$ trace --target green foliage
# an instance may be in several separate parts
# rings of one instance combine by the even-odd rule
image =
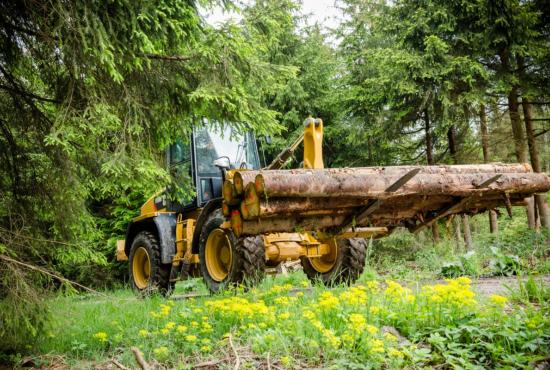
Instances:
[[[200,16],[195,2],[180,0],[145,2],[118,0],[109,2],[48,2],[39,7],[25,2],[1,3],[0,36],[0,227],[10,233],[0,233],[0,242],[6,245],[10,255],[31,265],[41,265],[87,284],[108,284],[114,251],[113,242],[124,234],[126,225],[147,197],[169,185],[177,185],[181,194],[189,196],[189,189],[181,182],[174,183],[163,166],[162,149],[178,138],[186,138],[202,116],[223,125],[231,122],[239,129],[273,134],[280,130],[276,112],[263,104],[266,96],[277,93],[294,74],[295,68],[267,60],[258,51],[267,47],[245,25],[225,24],[219,28],[211,28]],[[20,324],[20,338],[35,337],[43,321],[40,310],[35,316],[21,309],[22,318],[13,317],[10,331]],[[15,275],[19,286],[35,287],[37,293],[57,286],[21,272]],[[0,265],[0,281],[11,279],[10,269],[25,269],[20,265],[3,261]],[[28,302],[29,309],[38,305],[27,289],[21,296],[21,304]],[[0,285],[0,297],[3,301],[12,293],[13,285]],[[3,343],[2,351],[19,350],[22,342]],[[6,339],[18,337],[13,332]],[[208,8],[212,2],[200,3]]]
[[[450,262],[447,262],[442,265],[440,275],[444,277],[451,278],[455,278],[460,276],[475,275],[477,272],[475,263],[473,261],[475,258],[475,251],[471,251],[459,256],[458,260]]]
[[[224,350],[231,351],[230,339],[240,355],[251,352],[253,356],[241,356],[242,366],[260,367],[270,360],[271,366],[338,367],[401,368],[405,367],[450,366],[493,368],[503,366],[527,366],[548,351],[548,330],[550,323],[542,307],[523,307],[511,303],[501,296],[487,297],[475,294],[468,280],[463,278],[440,284],[429,284],[416,291],[395,283],[367,279],[355,287],[338,287],[329,291],[321,286],[310,286],[302,272],[267,279],[259,286],[247,292],[237,289],[213,297],[207,295],[188,300],[138,299],[128,291],[109,292],[107,296],[58,297],[49,301],[56,315],[50,335],[42,339],[37,353],[64,354],[68,365],[76,368],[89,359],[102,363],[115,357],[126,366],[134,366],[135,361],[129,347],[138,346],[149,362],[158,361],[166,366],[191,366],[208,361],[220,361],[221,367],[226,364]]]

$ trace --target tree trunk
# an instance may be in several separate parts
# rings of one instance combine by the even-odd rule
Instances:
[[[464,232],[464,240],[466,248],[468,251],[472,249],[472,239],[470,227],[469,219],[468,215],[464,214],[463,214],[461,218],[462,220],[462,224]]]
[[[514,141],[514,147],[517,160],[521,163],[527,163],[527,158],[526,149],[522,125],[518,109],[519,108],[518,99],[518,89],[515,85],[508,95],[508,105]],[[527,219],[529,228],[534,229],[536,226],[535,217],[534,202],[533,197],[529,197],[527,209]]]
[[[489,142],[489,135],[488,131],[486,110],[484,104],[481,104],[480,109],[480,129],[481,133],[482,149],[483,153],[484,163],[488,163],[490,161]],[[496,211],[490,209],[489,213],[489,224],[491,233],[497,233],[498,231],[497,215]]]
[[[527,138],[531,160],[531,164],[534,172],[541,173],[541,168],[539,155],[535,137],[532,116],[532,107],[527,98],[522,98],[522,105],[526,129]],[[550,231],[550,222],[547,203],[544,195],[538,193],[535,197],[535,201],[538,212],[540,218],[541,226]]]
[[[454,163],[456,164],[458,163],[455,126],[453,124],[448,130],[447,134],[448,138],[448,147]],[[469,219],[467,215],[462,215],[462,222],[465,226],[466,224],[469,226],[464,228],[464,242],[466,243],[466,247],[469,251],[471,248],[471,235],[469,225]],[[455,223],[457,230],[457,243],[460,239],[460,221],[457,220]]]
[[[385,199],[394,198],[398,196],[432,196],[436,195],[455,196],[468,196],[475,193],[494,194],[501,194],[505,191],[511,194],[518,193],[526,194],[547,191],[550,186],[550,178],[544,174],[526,173],[502,173],[500,178],[482,191],[476,187],[497,174],[496,173],[466,174],[447,173],[443,174],[427,174],[419,173],[392,193],[385,190],[391,186],[405,174],[377,174],[361,173],[352,168],[347,168],[345,172],[316,171],[311,173],[272,173],[268,170],[260,175],[263,183],[263,191],[256,191],[258,195],[264,195],[267,199],[288,197],[307,198],[324,198],[328,197]]]
[[[521,123],[521,119],[519,114],[518,91],[518,86],[514,85],[508,94],[508,103],[509,113],[512,129],[514,144],[515,154],[518,162],[523,163],[527,162],[526,146],[523,131],[523,127]],[[503,72],[509,74],[514,74],[511,68],[510,62],[509,51],[506,47],[499,53]],[[527,215],[528,227],[534,229],[535,227],[535,217],[533,197],[530,197],[526,211]]]
[[[430,122],[428,109],[425,109],[424,113],[425,125],[426,149],[427,165],[434,165],[433,154],[433,146]],[[438,226],[437,222],[432,225],[432,238],[434,243],[437,243],[440,239]]]
[[[456,249],[457,253],[458,252],[463,248],[461,248],[462,244],[462,239],[461,234],[462,236],[461,227],[461,221],[459,216],[457,216],[453,218],[453,222],[455,231]]]

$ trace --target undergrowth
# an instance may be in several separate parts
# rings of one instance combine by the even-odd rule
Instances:
[[[142,351],[147,361],[168,368],[185,368],[210,363],[221,366],[233,366],[238,359],[244,368],[256,368],[270,364],[285,368],[390,368],[440,366],[493,368],[502,366],[525,367],[550,351],[550,318],[544,314],[548,308],[548,301],[541,301],[538,306],[523,304],[519,306],[502,296],[478,296],[470,286],[470,279],[463,277],[412,289],[391,281],[369,280],[364,277],[363,282],[353,287],[339,287],[329,290],[321,286],[311,286],[302,273],[294,273],[286,277],[269,277],[262,285],[247,292],[237,289],[220,295],[168,300],[157,297],[138,299],[126,290],[117,291],[106,297],[93,296],[61,297],[50,301],[56,320],[47,337],[43,338],[37,350],[43,361],[44,354],[65,356],[65,366],[81,368],[88,361],[108,363],[113,357],[126,366],[134,366],[135,362],[130,348],[135,346]]]

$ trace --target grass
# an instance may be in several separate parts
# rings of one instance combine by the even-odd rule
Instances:
[[[214,364],[221,367],[232,367],[238,358],[244,368],[272,367],[285,368],[392,368],[438,366],[442,365],[468,367],[526,366],[550,351],[550,318],[544,315],[548,301],[536,306],[522,304],[518,305],[501,296],[484,297],[475,294],[467,278],[461,278],[412,290],[392,281],[371,280],[366,274],[357,286],[328,289],[318,285],[311,286],[302,273],[294,273],[287,276],[270,277],[258,287],[247,292],[237,289],[220,295],[178,300],[168,300],[158,297],[139,299],[127,290],[119,290],[102,297],[90,295],[56,298],[50,301],[55,320],[49,334],[38,343],[38,354],[62,355],[67,366],[81,369],[90,363],[108,363],[112,358],[129,367],[136,367],[130,347],[137,346],[148,361],[169,368],[189,368],[198,364]]]
[[[285,276],[269,277],[259,286],[247,292],[237,289],[213,296],[168,300],[157,296],[141,300],[127,289],[107,291],[102,295],[87,294],[55,297],[48,301],[53,320],[47,335],[41,337],[33,349],[35,365],[59,361],[71,368],[90,368],[98,364],[109,364],[113,358],[131,369],[137,366],[130,347],[139,347],[148,362],[167,368],[190,368],[197,365],[213,368],[233,368],[238,358],[242,368],[390,368],[459,367],[463,368],[530,367],[550,352],[550,290],[532,277],[509,292],[508,297],[477,295],[464,277],[441,284],[432,282],[442,276],[443,267],[450,263],[460,263],[460,273],[474,277],[512,273],[550,273],[549,253],[544,234],[532,232],[526,228],[522,209],[518,209],[514,219],[499,218],[499,235],[488,234],[485,214],[472,218],[475,245],[470,252],[449,235],[434,246],[427,232],[416,236],[397,231],[388,237],[370,244],[366,269],[355,287],[338,287],[331,289],[309,283],[303,273],[299,272]],[[191,291],[206,294],[206,288],[199,279],[178,283],[175,297]],[[445,227],[441,225],[441,235],[446,236]],[[431,282],[422,289],[423,282]]]

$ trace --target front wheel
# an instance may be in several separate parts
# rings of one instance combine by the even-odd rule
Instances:
[[[157,239],[154,234],[146,231],[142,231],[136,235],[133,241],[130,252],[129,261],[129,273],[131,285],[134,291],[142,295],[148,295],[154,292],[158,292],[166,296],[170,295],[175,285],[169,281],[171,264],[162,264],[160,256],[160,247]]]
[[[238,239],[230,229],[219,228],[224,221],[221,211],[215,211],[204,224],[199,239],[199,263],[201,272],[206,285],[212,292],[216,293],[228,286],[235,286],[241,284],[249,286],[259,283],[265,275],[265,252],[262,238],[258,236]]]
[[[329,248],[329,253],[320,257],[313,258],[301,257],[301,261],[304,272],[312,282],[320,281],[327,286],[332,286],[344,283],[349,285],[355,282],[360,276],[364,270],[366,258],[366,243],[365,239],[359,238],[349,238],[347,239],[333,239],[328,242]]]

